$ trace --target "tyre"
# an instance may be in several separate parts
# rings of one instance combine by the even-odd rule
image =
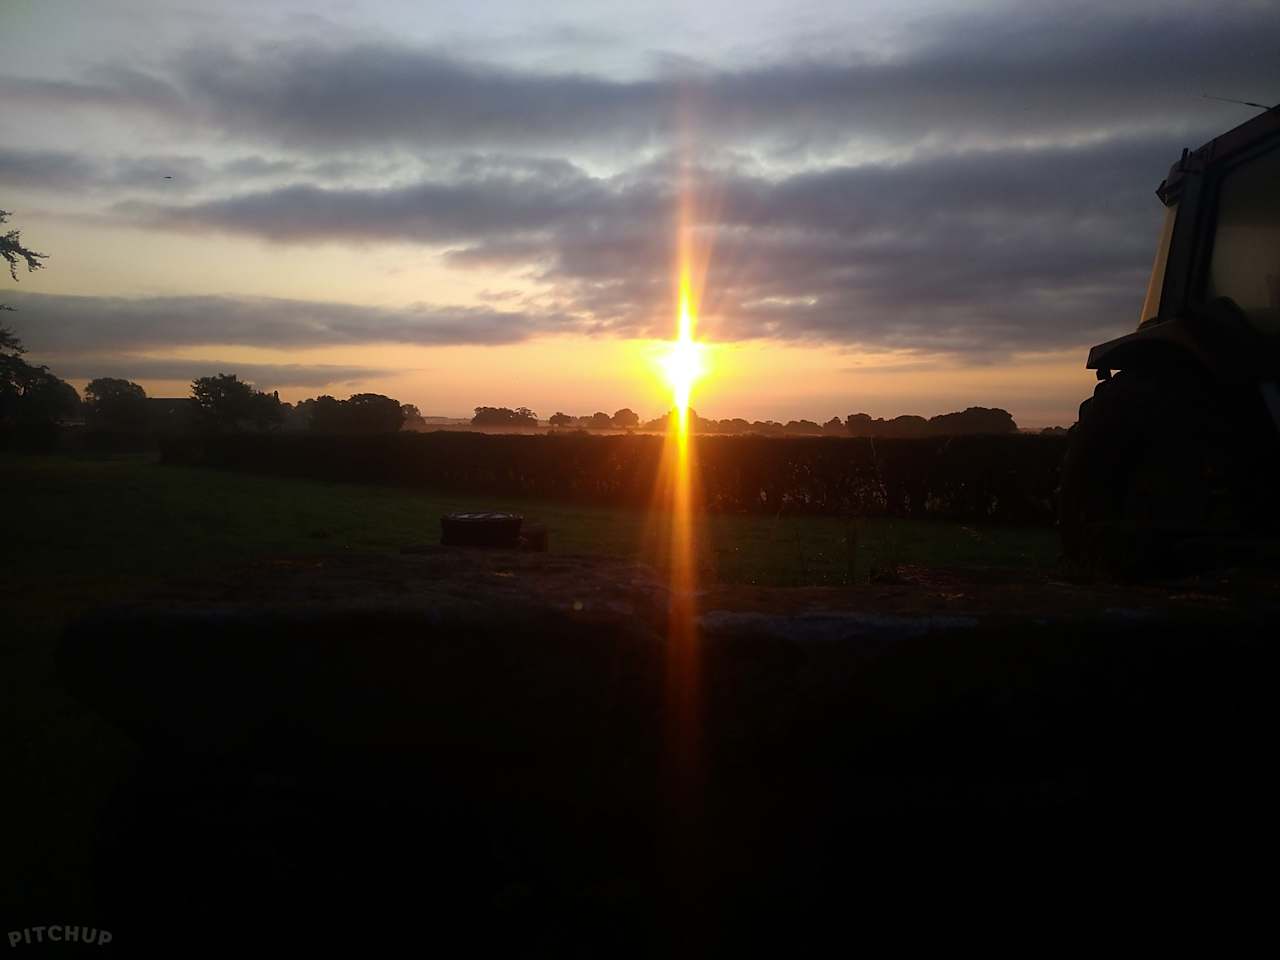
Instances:
[[[1078,422],[1070,431],[1060,487],[1059,527],[1065,559],[1081,568],[1129,577],[1183,572],[1210,562],[1187,548],[1193,539],[1236,535],[1245,512],[1237,433],[1219,398],[1193,371],[1173,367],[1161,370],[1123,371],[1097,385],[1094,396],[1081,405]]]

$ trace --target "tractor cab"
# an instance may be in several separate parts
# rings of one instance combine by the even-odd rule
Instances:
[[[1143,575],[1154,567],[1186,569],[1222,552],[1204,545],[1248,538],[1280,542],[1280,515],[1273,492],[1280,470],[1280,109],[1272,108],[1193,151],[1184,151],[1156,192],[1167,210],[1136,331],[1091,348],[1087,362],[1100,381],[1070,434],[1060,490],[1059,523],[1065,557],[1082,566]]]
[[[1093,347],[1086,364],[1105,380],[1113,370],[1164,362],[1170,347],[1211,375],[1235,382],[1277,372],[1275,353],[1280,336],[1280,108],[1273,108],[1193,151],[1185,151],[1155,192],[1167,209],[1136,332]],[[1252,355],[1261,348],[1266,358]]]

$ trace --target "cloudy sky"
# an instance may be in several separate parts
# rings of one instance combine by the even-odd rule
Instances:
[[[1093,380],[1082,368],[1086,347],[1135,326],[1162,211],[1152,192],[1177,155],[1255,113],[1202,95],[1280,102],[1280,2],[812,2],[797,0],[462,2],[5,2],[0,10],[0,203],[49,266],[0,290],[32,358],[79,384],[96,375],[130,376],[156,395],[182,395],[191,376],[232,370],[287,399],[374,390],[449,416],[483,403],[582,413],[628,405],[651,417],[667,406],[651,360],[674,329],[672,282],[678,203],[685,190],[692,238],[707,260],[699,334],[713,343],[714,374],[694,396],[703,415],[776,418],[937,413],[974,404],[1006,406],[1023,426],[1070,422]]]

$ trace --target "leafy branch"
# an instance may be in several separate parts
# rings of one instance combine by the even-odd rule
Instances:
[[[12,280],[18,281],[17,269],[20,262],[24,262],[28,272],[32,272],[43,267],[41,260],[45,259],[47,255],[36,252],[22,245],[20,238],[20,230],[10,230],[0,236],[0,254],[8,264]],[[0,210],[0,224],[6,223],[10,215],[8,211]]]

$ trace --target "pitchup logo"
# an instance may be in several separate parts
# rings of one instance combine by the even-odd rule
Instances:
[[[8,940],[10,948],[47,943],[78,943],[102,946],[109,944],[113,938],[110,931],[89,926],[53,924],[44,926],[34,926],[8,932]]]

